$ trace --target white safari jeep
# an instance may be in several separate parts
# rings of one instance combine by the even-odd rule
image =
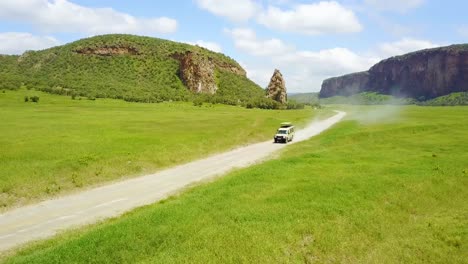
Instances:
[[[294,126],[289,122],[284,122],[286,123],[281,123],[281,126],[276,133],[274,137],[274,142],[276,143],[281,142],[286,143],[293,140],[295,132],[294,130]]]

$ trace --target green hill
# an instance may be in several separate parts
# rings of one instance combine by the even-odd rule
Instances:
[[[319,100],[320,104],[342,104],[365,105],[406,105],[413,104],[427,106],[445,106],[468,105],[468,92],[453,93],[443,96],[437,97],[433,99],[420,101],[414,99],[408,98],[402,98],[396,97],[389,95],[381,94],[373,92],[365,92],[347,96],[334,96],[326,98],[322,98]]]
[[[256,84],[247,78],[244,69],[234,60],[220,53],[216,53],[200,47],[156,38],[117,34],[98,36],[80,40],[64,45],[40,51],[28,51],[20,56],[0,56],[0,89],[16,89],[22,86],[57,94],[83,96],[93,98],[108,98],[123,99],[127,101],[156,102],[172,100],[183,101],[191,101],[200,96],[204,101],[245,105],[249,102],[264,101],[264,91]],[[199,96],[197,94],[213,94],[215,90],[215,95]],[[195,90],[202,86],[203,90]]]
[[[342,104],[363,105],[395,105],[414,104],[415,100],[408,98],[399,98],[389,95],[381,94],[374,92],[364,92],[360,93],[347,96],[334,96],[326,98],[321,98],[320,101],[321,104]]]
[[[421,105],[434,106],[447,106],[464,105],[468,105],[468,92],[460,92],[458,93],[453,93],[443,96],[442,96],[426,101],[418,103]]]

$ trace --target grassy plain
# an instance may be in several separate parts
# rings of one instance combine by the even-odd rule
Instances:
[[[199,108],[190,103],[177,102],[154,104],[129,103],[124,101],[107,99],[89,100],[73,100],[69,97],[53,95],[25,89],[18,91],[0,91],[0,209],[29,202],[38,198],[58,194],[71,189],[75,189],[124,177],[145,174],[173,165],[182,163],[214,153],[230,149],[239,145],[271,139],[279,123],[288,120],[300,124],[310,121],[315,114],[327,112],[308,109],[288,111],[249,109],[231,106],[205,104]],[[40,99],[38,103],[24,102],[24,97],[38,95]]]
[[[313,139],[287,147],[278,158],[252,167],[234,172],[214,182],[195,187],[179,195],[150,206],[143,207],[121,217],[82,229],[65,233],[55,238],[29,246],[7,259],[6,263],[207,263],[440,263],[465,263],[468,258],[468,125],[468,107],[368,106],[345,109],[350,113],[349,118]]]

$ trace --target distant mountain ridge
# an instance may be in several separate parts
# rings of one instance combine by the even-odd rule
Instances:
[[[198,94],[213,95],[215,102],[231,104],[244,104],[255,100],[266,101],[264,90],[246,77],[246,72],[235,60],[223,54],[214,52],[201,47],[157,38],[120,34],[112,34],[92,37],[40,51],[28,51],[20,56],[0,55],[0,89],[16,89],[21,86],[59,94],[122,99],[129,101],[152,102],[171,100],[191,100]]]
[[[348,96],[363,92],[374,92],[401,97],[408,97],[420,100],[426,100],[456,92],[464,92],[468,91],[468,44],[461,44],[429,49],[414,52],[386,59],[371,67],[368,71],[350,74],[338,77],[331,78],[323,81],[320,93],[320,98],[325,98],[335,96]]]
[[[288,99],[295,101],[298,103],[310,104],[319,102],[318,101],[318,92],[311,92],[307,93],[288,93]]]

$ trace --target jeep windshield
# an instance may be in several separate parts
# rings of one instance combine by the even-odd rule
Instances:
[[[278,133],[276,134],[285,134],[288,132],[285,130],[278,130]]]

